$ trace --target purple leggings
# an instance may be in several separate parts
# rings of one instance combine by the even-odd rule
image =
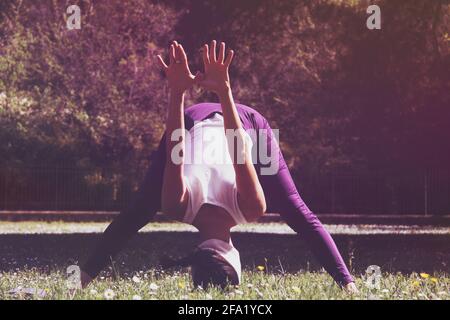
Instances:
[[[278,212],[289,226],[307,242],[317,259],[334,279],[341,286],[353,281],[351,276],[331,236],[325,229],[315,214],[309,209],[300,196],[293,181],[280,149],[273,137],[273,132],[265,118],[255,110],[242,104],[236,104],[238,113],[244,129],[262,131],[266,136],[263,142],[267,141],[267,149],[270,154],[279,154],[270,158],[278,162],[278,170],[276,174],[262,175],[260,170],[265,166],[258,157],[255,167],[266,198],[267,212]],[[83,267],[85,272],[94,277],[103,269],[108,262],[110,256],[114,256],[122,247],[127,240],[152,219],[155,213],[161,209],[161,194],[165,161],[165,136],[164,134],[157,150],[152,155],[152,163],[139,190],[137,197],[127,209],[121,212],[105,231],[97,247]],[[217,103],[200,103],[185,109],[185,125],[188,131],[197,121],[201,121],[217,113],[221,113],[221,106]],[[260,143],[256,143],[256,147],[260,148]]]

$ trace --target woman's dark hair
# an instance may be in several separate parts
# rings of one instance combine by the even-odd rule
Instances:
[[[166,257],[162,264],[163,268],[169,268],[179,266],[191,266],[192,276],[195,287],[199,287],[206,288],[211,285],[215,286],[219,286],[223,289],[228,285],[235,285],[239,284],[239,279],[236,270],[219,254],[214,250],[209,248],[197,249],[193,253],[183,258],[175,260]]]

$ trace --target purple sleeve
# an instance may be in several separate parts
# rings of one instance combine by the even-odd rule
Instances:
[[[353,281],[353,280],[332,238],[315,214],[310,210],[300,196],[288,169],[281,151],[276,140],[274,140],[274,135],[272,130],[266,119],[256,112],[253,121],[256,130],[262,129],[263,144],[265,142],[269,154],[273,154],[272,161],[278,161],[278,170],[276,174],[268,175],[263,175],[260,170],[263,166],[260,164],[259,157],[255,166],[266,198],[268,211],[279,213],[289,226],[305,240],[318,260],[337,283],[341,286]]]

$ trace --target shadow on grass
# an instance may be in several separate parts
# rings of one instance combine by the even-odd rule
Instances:
[[[334,238],[344,258],[350,267],[356,274],[363,273],[369,265],[379,265],[383,272],[400,272],[404,273],[419,272],[449,272],[450,250],[450,235],[335,235]],[[41,235],[0,235],[0,271],[12,271],[35,268],[43,272],[58,270],[65,272],[65,268],[71,264],[84,261],[100,236],[99,234],[45,234]],[[243,266],[246,270],[254,270],[259,265],[265,265],[268,272],[295,272],[303,270],[320,270],[319,266],[304,242],[295,235],[236,233],[233,236],[233,242],[240,252]],[[155,266],[162,255],[181,256],[191,251],[198,242],[198,234],[190,232],[152,232],[139,234],[132,239],[115,259],[114,264],[120,274],[146,270]]]

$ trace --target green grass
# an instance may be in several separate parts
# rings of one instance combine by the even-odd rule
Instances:
[[[190,252],[200,240],[193,228],[179,224],[156,223],[150,224],[129,242],[116,258],[88,288],[71,296],[65,271],[70,264],[82,264],[98,241],[107,223],[88,223],[2,222],[0,226],[0,299],[105,299],[105,292],[114,291],[114,299],[131,299],[135,296],[145,299],[434,299],[450,300],[450,278],[448,270],[450,233],[447,227],[436,228],[392,226],[328,226],[347,264],[353,271],[360,294],[355,296],[349,296],[336,285],[328,274],[324,273],[311,255],[307,244],[301,241],[282,224],[249,225],[233,232],[233,241],[240,252],[244,271],[241,286],[222,290],[212,288],[205,291],[193,288],[188,269],[166,272],[156,268],[162,255],[178,257]],[[379,290],[370,290],[365,284],[365,271],[368,265],[379,265],[383,273]],[[8,293],[17,287],[41,289],[46,292],[44,297]],[[258,271],[258,266],[264,266],[264,271]]]
[[[41,221],[21,221],[17,222],[7,221],[0,221],[0,234],[60,234],[83,233],[101,233],[109,224],[109,222],[75,222],[55,221],[51,222]],[[333,234],[358,235],[391,234],[428,235],[450,235],[450,227],[442,226],[395,225],[360,224],[358,225],[325,225],[326,229]],[[233,232],[268,233],[281,234],[296,234],[286,223],[271,222],[273,223],[252,223],[241,225],[233,228]],[[152,222],[145,226],[141,232],[167,231],[196,232],[194,227],[183,223],[173,222]]]
[[[96,279],[87,289],[77,292],[72,297],[67,285],[67,278],[63,272],[57,271],[46,274],[33,270],[0,273],[0,299],[106,299],[105,292],[114,292],[114,299],[132,299],[136,298],[147,299],[304,299],[418,299],[439,299],[446,300],[450,299],[450,278],[444,274],[427,275],[411,274],[407,276],[399,274],[383,274],[380,284],[380,289],[368,289],[363,278],[357,278],[356,282],[360,290],[360,294],[353,296],[348,295],[335,285],[327,274],[318,272],[304,272],[293,274],[273,274],[262,271],[244,271],[242,284],[238,287],[230,287],[225,290],[214,288],[203,290],[193,288],[189,274],[186,270],[167,273],[153,269],[148,271],[140,271],[133,275],[103,278]],[[7,292],[19,286],[39,288],[46,291],[45,297],[41,298],[34,296],[12,295]]]

